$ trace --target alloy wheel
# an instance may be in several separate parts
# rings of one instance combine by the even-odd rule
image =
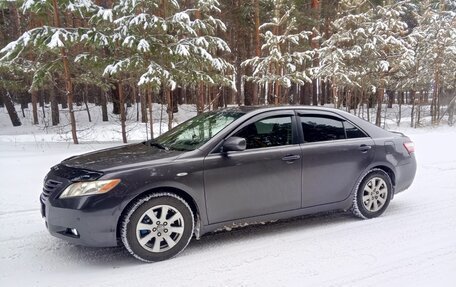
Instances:
[[[136,237],[140,245],[145,249],[151,252],[158,253],[164,252],[174,247],[180,240],[184,231],[184,220],[182,214],[175,208],[169,205],[158,205],[149,209],[141,215],[140,219],[136,227]]]
[[[384,206],[387,201],[388,195],[388,187],[386,183],[382,178],[378,177],[374,177],[368,181],[364,186],[362,198],[364,207],[371,212],[376,212],[380,210]]]

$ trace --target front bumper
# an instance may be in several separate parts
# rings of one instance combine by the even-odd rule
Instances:
[[[40,199],[42,207],[41,208],[43,217],[44,217],[46,226],[51,235],[65,240],[78,245],[101,247],[118,246],[117,233],[117,223],[121,213],[116,206],[114,209],[109,207],[100,209],[98,205],[97,209],[88,208],[87,201],[91,201],[91,199],[85,198],[86,203],[82,204],[82,208],[78,209],[56,207],[52,205],[50,200],[46,200],[42,195]],[[84,199],[80,198],[70,200],[80,200],[84,201]],[[76,236],[72,229],[77,231]]]
[[[118,246],[117,232],[118,222],[123,210],[129,199],[125,195],[125,186],[121,183],[108,193],[98,195],[84,196],[61,199],[59,197],[63,190],[73,182],[69,179],[71,174],[66,169],[64,173],[59,169],[52,169],[46,177],[43,192],[40,197],[41,207],[41,212],[48,230],[52,235],[78,245],[98,247]]]

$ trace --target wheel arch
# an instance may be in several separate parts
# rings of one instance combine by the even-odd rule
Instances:
[[[391,180],[393,191],[392,195],[394,196],[394,193],[396,185],[396,175],[392,167],[387,164],[379,163],[381,164],[375,164],[368,166],[358,178],[354,187],[347,198],[353,198],[358,189],[359,186],[362,181],[372,170],[379,169],[387,173]]]
[[[151,194],[164,192],[169,193],[176,195],[180,197],[188,204],[192,211],[194,217],[195,225],[194,229],[194,233],[197,239],[199,239],[201,235],[200,233],[201,229],[201,221],[200,210],[195,200],[190,194],[183,190],[175,187],[167,186],[161,187],[155,187],[147,190],[139,194],[130,200],[126,206],[123,209],[117,221],[116,230],[116,236],[119,242],[122,221],[130,209],[138,200]]]
[[[386,172],[389,176],[391,180],[392,186],[393,184],[393,189],[395,188],[396,184],[396,177],[395,173],[392,168],[389,167],[385,165],[378,165],[370,168],[370,170],[373,169],[380,169]]]

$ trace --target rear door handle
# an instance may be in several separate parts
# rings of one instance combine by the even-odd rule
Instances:
[[[299,155],[287,155],[283,157],[282,160],[285,161],[294,161],[299,159],[302,157]]]
[[[359,146],[359,150],[362,152],[366,152],[371,149],[372,149],[372,146],[363,144]]]

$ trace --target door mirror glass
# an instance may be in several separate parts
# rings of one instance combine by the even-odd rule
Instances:
[[[224,144],[223,145],[223,152],[234,151],[242,151],[246,149],[246,142],[245,138],[237,137],[233,136],[225,140]]]

